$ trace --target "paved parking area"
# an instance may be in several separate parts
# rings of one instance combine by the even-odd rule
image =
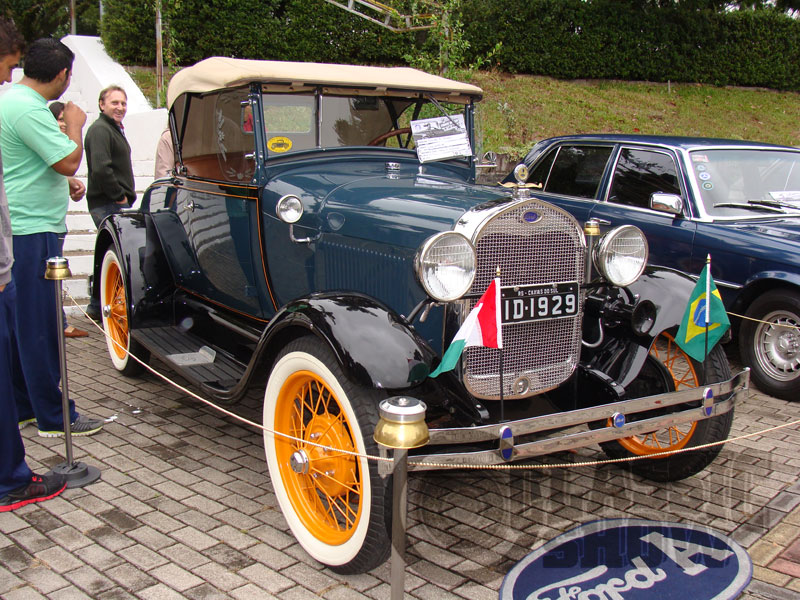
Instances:
[[[90,338],[68,340],[69,388],[81,411],[110,419],[102,433],[88,438],[74,438],[75,457],[102,470],[101,481],[81,489],[66,490],[59,498],[0,515],[0,597],[8,600],[94,598],[106,600],[140,599],[389,598],[390,563],[366,574],[344,577],[319,567],[295,542],[277,506],[264,462],[260,433],[189,398],[150,374],[138,379],[122,378],[112,369],[101,334],[87,322],[73,319],[74,324],[91,331]],[[534,471],[472,471],[410,474],[407,591],[409,599],[495,599],[505,573],[534,547],[575,526],[599,518],[631,517],[701,523],[730,535],[748,550],[755,565],[753,580],[741,599],[800,599],[800,431],[794,426],[726,445],[713,466],[686,482],[654,484],[613,466],[574,467]],[[736,413],[733,435],[754,432],[800,418],[800,404],[781,401],[753,391]],[[24,432],[30,466],[38,471],[64,461],[64,440],[39,438],[30,426]],[[598,448],[556,456],[559,463],[604,458]],[[241,411],[259,421],[258,393]]]

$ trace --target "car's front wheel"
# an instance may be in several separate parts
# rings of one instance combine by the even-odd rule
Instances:
[[[378,402],[385,396],[350,381],[344,374],[332,352],[319,339],[309,336],[291,342],[279,355],[270,374],[265,393],[263,417],[265,451],[271,479],[278,502],[291,530],[301,545],[314,559],[340,573],[362,573],[385,562],[390,550],[390,534],[386,527],[391,517],[391,503],[386,485],[378,474],[376,463],[364,455],[377,455],[377,447],[372,437],[378,418]]]
[[[711,350],[703,363],[693,360],[677,345],[670,334],[662,333],[653,344],[650,354],[638,377],[627,390],[630,397],[639,397],[697,387],[706,383],[724,381],[731,377],[729,364],[722,348],[718,345]],[[611,459],[642,457],[664,452],[694,447],[726,439],[732,426],[733,415],[732,411],[707,419],[676,425],[646,434],[634,436],[602,444],[602,448]],[[676,481],[698,473],[711,463],[721,451],[721,444],[713,447],[656,458],[634,460],[623,464],[633,471],[649,479],[657,481]],[[637,418],[645,418],[662,414],[662,410],[648,413],[640,413]]]
[[[149,353],[139,344],[131,338],[130,331],[127,296],[122,268],[115,249],[111,248],[106,253],[102,262],[100,282],[100,298],[103,326],[107,335],[106,339],[110,357],[115,368],[124,375],[131,376],[141,373],[144,367],[131,357],[131,353],[144,362],[149,359]]]
[[[748,309],[739,331],[740,352],[744,364],[751,367],[751,376],[753,381],[760,390],[770,395],[787,400],[797,400],[800,393],[800,293],[790,290],[776,290],[764,294],[755,300]]]

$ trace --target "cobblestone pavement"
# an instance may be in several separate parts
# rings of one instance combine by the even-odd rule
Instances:
[[[73,319],[76,325],[91,330],[90,338],[68,340],[70,390],[81,411],[110,420],[102,432],[89,438],[74,438],[75,459],[100,468],[103,479],[85,488],[66,490],[59,498],[0,515],[0,597],[10,600],[93,598],[108,600],[137,599],[389,598],[390,562],[367,574],[341,577],[315,564],[296,543],[278,509],[264,462],[260,433],[189,398],[149,374],[137,379],[120,377],[111,366],[101,334],[87,322]],[[731,536],[748,550],[755,564],[753,580],[741,597],[758,600],[800,598],[800,432],[795,426],[726,445],[715,463],[698,475],[680,483],[656,484],[612,466],[508,472],[479,471],[409,475],[409,519],[406,593],[408,598],[496,598],[505,573],[536,546],[577,525],[599,518],[635,517],[705,524]],[[753,391],[736,413],[733,435],[752,432],[800,418],[800,404],[781,401]],[[31,427],[24,430],[29,465],[43,471],[64,460],[64,440],[39,438]],[[560,462],[604,458],[598,448],[556,456]],[[242,411],[259,421],[258,394]]]

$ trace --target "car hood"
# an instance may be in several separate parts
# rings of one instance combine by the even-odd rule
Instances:
[[[765,236],[777,240],[782,240],[789,243],[800,244],[800,216],[792,218],[778,218],[766,220],[733,222],[726,225],[729,227],[747,235]]]
[[[507,199],[511,196],[504,190],[469,184],[445,177],[418,174],[413,176],[406,175],[366,177],[349,181],[331,190],[320,203],[318,216],[322,230],[362,239],[381,241],[391,240],[395,244],[415,248],[425,239],[435,233],[452,229],[465,213],[474,207],[502,199]]]

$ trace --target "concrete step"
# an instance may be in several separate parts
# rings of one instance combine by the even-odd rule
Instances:
[[[96,236],[94,233],[70,233],[65,237],[64,250],[65,254],[71,254],[84,253],[91,254],[93,253]]]
[[[89,298],[88,281],[86,277],[74,278],[63,280],[62,284],[64,290],[77,299],[82,298]]]
[[[68,213],[66,219],[66,224],[68,232],[95,232],[96,230],[90,215],[87,213]]]
[[[70,270],[74,278],[81,277],[85,278],[87,276],[92,273],[93,267],[93,253],[89,253],[87,254],[80,254],[76,255],[72,254],[67,254],[66,258],[68,258]]]

